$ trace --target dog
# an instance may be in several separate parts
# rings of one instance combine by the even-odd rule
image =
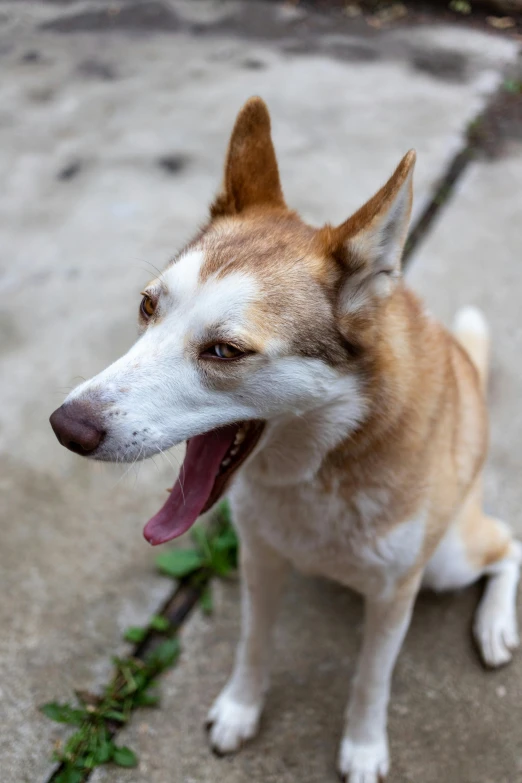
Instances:
[[[98,375],[77,387],[50,419],[60,443],[79,454],[105,461],[135,461],[187,440],[186,455],[179,478],[162,509],[147,524],[143,534],[152,545],[161,544],[182,534],[226,492],[241,542],[242,631],[232,676],[209,712],[210,743],[217,753],[232,753],[257,733],[268,683],[271,633],[288,566],[335,580],[361,593],[365,601],[364,637],[347,710],[338,763],[341,776],[350,783],[376,783],[388,773],[387,709],[393,668],[409,624],[418,589],[459,589],[485,576],[488,581],[474,621],[474,635],[484,663],[494,668],[508,662],[518,641],[515,601],[522,551],[504,523],[482,512],[481,474],[487,449],[487,418],[484,400],[490,337],[481,312],[469,307],[458,314],[453,335],[431,316],[401,278],[401,259],[411,213],[414,151],[407,153],[385,186],[341,226],[310,227],[288,208],[283,197],[266,105],[254,97],[240,110],[229,142],[222,187],[212,205],[207,225],[143,291],[139,314],[141,336],[128,353]]]

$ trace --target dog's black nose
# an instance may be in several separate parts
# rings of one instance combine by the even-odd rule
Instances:
[[[88,417],[88,411],[79,403],[72,402],[63,405],[52,413],[50,420],[50,424],[59,441],[63,446],[80,455],[89,455],[98,447],[104,438],[105,432],[97,427]]]

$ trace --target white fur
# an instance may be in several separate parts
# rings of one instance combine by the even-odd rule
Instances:
[[[221,754],[236,752],[244,742],[252,738],[257,734],[262,707],[262,704],[247,705],[237,702],[228,691],[223,691],[209,712],[207,721],[210,729],[210,740],[214,749]]]
[[[366,280],[358,284],[351,279],[349,280],[341,292],[340,305],[342,311],[348,314],[355,314],[365,309],[371,300],[372,291]]]
[[[344,781],[349,777],[350,783],[377,783],[388,775],[389,765],[389,751],[386,739],[379,742],[367,744],[356,743],[348,737],[344,737],[341,743],[338,763],[338,767],[341,777]]]
[[[241,583],[243,618],[241,637],[237,650],[234,671],[228,683],[208,713],[208,721],[211,725],[211,743],[216,752],[225,753],[237,750],[244,740],[250,739],[256,733],[268,684],[272,630],[280,600],[287,564],[285,560],[258,541],[254,548],[245,543],[241,551],[243,578]]]
[[[411,570],[420,557],[424,541],[427,515],[422,511],[416,518],[407,521],[391,529],[388,534],[378,538],[375,547],[375,553],[387,567],[389,578],[389,594],[393,595],[397,580],[401,578]]]
[[[457,524],[453,524],[448,529],[426,567],[423,579],[423,586],[436,591],[454,590],[471,584],[479,578],[481,572],[471,564],[466,554],[464,543],[459,532]]]
[[[474,622],[473,631],[483,659],[487,666],[497,667],[508,663],[511,659],[513,650],[518,647],[520,642],[518,633],[516,611],[516,596],[520,567],[518,562],[512,558],[497,565],[497,573],[489,577],[483,597],[476,614]]]
[[[454,321],[453,329],[456,334],[470,333],[488,339],[489,337],[489,327],[484,315],[478,308],[472,306],[468,306],[459,310]]]
[[[488,567],[489,578],[474,620],[473,632],[484,662],[491,667],[502,666],[511,660],[513,650],[520,645],[516,608],[517,587],[520,575],[520,566],[522,562],[522,543],[513,540],[508,556]]]
[[[257,484],[267,487],[286,487],[304,482],[314,478],[326,453],[338,444],[363,420],[366,413],[366,404],[360,389],[359,379],[355,376],[340,376],[314,359],[290,358],[278,364],[279,381],[289,379],[293,384],[308,383],[306,396],[300,405],[296,395],[292,412],[273,417],[267,423],[260,445],[258,456],[251,464],[250,473]],[[306,411],[304,404],[311,391],[318,401],[313,409]],[[289,442],[294,447],[288,448]]]
[[[363,644],[358,662],[346,715],[347,723],[341,746],[339,761],[339,770],[342,776],[349,776],[350,783],[379,783],[379,779],[387,774],[389,762],[386,727],[388,706],[393,668],[409,624],[418,585],[417,578],[401,596],[392,595],[385,599],[366,598],[366,613]]]

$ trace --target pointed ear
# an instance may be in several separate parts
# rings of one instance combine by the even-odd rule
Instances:
[[[344,223],[336,228],[326,227],[321,230],[323,242],[327,244],[327,250],[339,260],[348,273],[347,288],[351,282],[353,306],[357,303],[357,310],[372,295],[383,297],[392,291],[401,271],[401,260],[410,218],[413,194],[412,177],[416,156],[411,149],[404,157],[390,179],[372,198]],[[350,310],[348,300],[345,308]]]
[[[270,134],[270,117],[265,102],[260,97],[251,97],[239,112],[230,140],[226,158],[222,190],[211,207],[211,217],[226,215],[237,214],[251,207],[262,206],[286,208],[280,182],[276,157]]]

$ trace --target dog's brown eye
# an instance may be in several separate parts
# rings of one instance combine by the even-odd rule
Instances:
[[[218,343],[208,348],[204,351],[203,356],[226,360],[234,359],[244,355],[244,351],[234,345],[226,343]]]
[[[143,316],[147,319],[151,317],[155,313],[156,306],[154,302],[151,297],[146,294],[143,294],[143,298],[141,302],[140,309]]]

